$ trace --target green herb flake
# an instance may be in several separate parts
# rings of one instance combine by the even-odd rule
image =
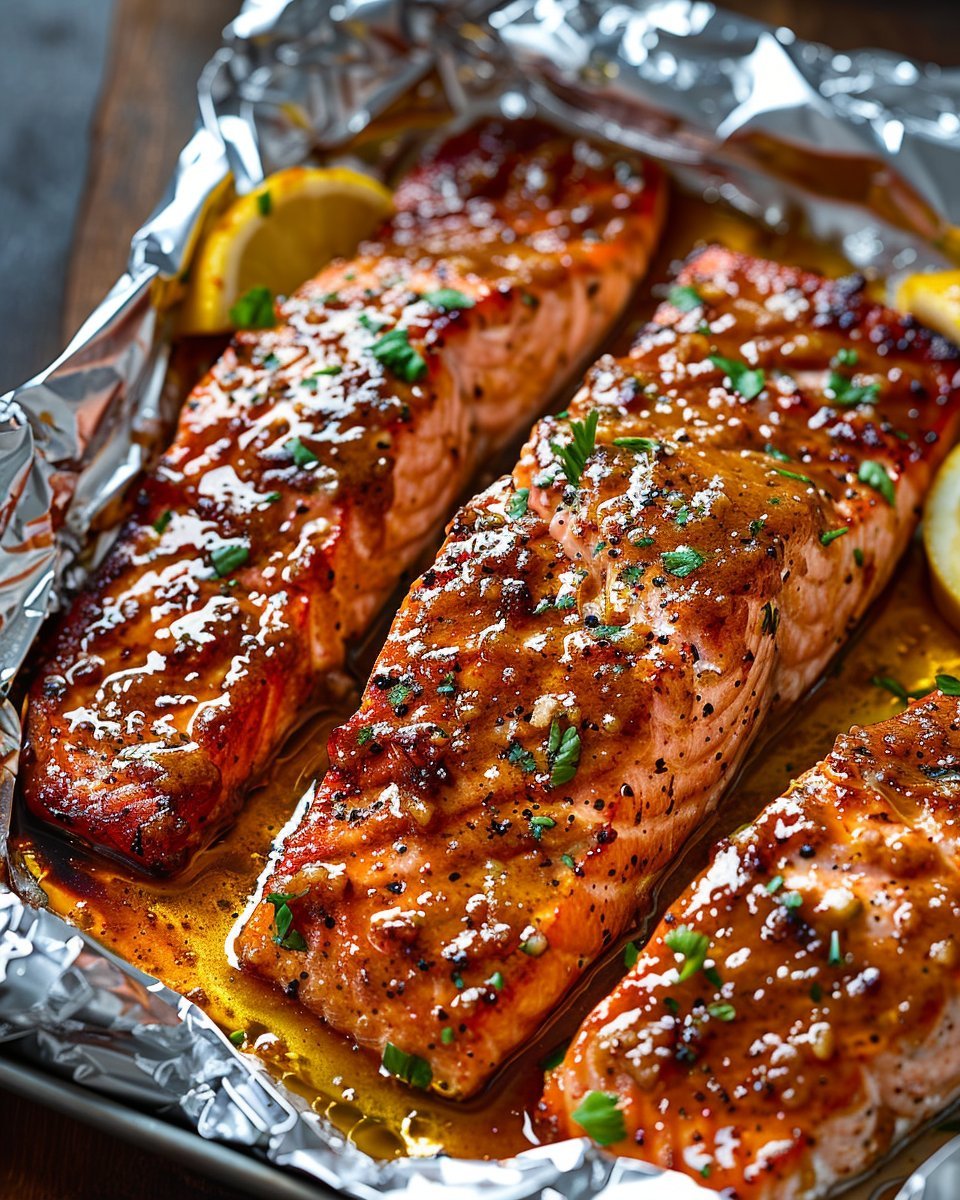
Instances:
[[[395,711],[401,708],[405,703],[412,693],[412,687],[401,681],[393,685],[387,692],[387,699],[389,704]]]
[[[772,444],[768,443],[764,446],[765,453],[781,462],[788,462],[792,461],[790,455],[776,448]]]
[[[676,550],[664,552],[662,556],[663,567],[670,574],[679,578],[685,578],[704,565],[706,557],[692,547],[681,547]]]
[[[576,870],[576,864],[571,855],[564,853],[566,854],[561,855],[561,862],[571,870]]]
[[[162,535],[169,525],[172,519],[173,515],[172,511],[168,509],[163,512],[152,524],[153,529],[158,535]]]
[[[296,466],[302,468],[319,462],[319,458],[305,445],[299,437],[295,437],[288,440],[284,445],[284,449],[291,455]]]
[[[836,529],[822,532],[820,535],[820,541],[823,546],[827,546],[837,539],[845,535],[849,532],[849,527],[841,527]]]
[[[856,547],[853,552],[854,561],[857,566],[862,568],[865,560],[864,554],[862,548]]]
[[[269,216],[272,210],[272,199],[270,191],[266,190],[257,195],[257,207],[260,215],[264,217]]]
[[[442,288],[424,294],[422,298],[433,307],[443,311],[454,311],[468,309],[475,306],[474,299],[457,290],[449,288]]]
[[[784,877],[778,874],[767,883],[765,889],[768,894],[773,895],[781,888],[784,882]]]
[[[618,447],[641,453],[649,453],[656,454],[661,448],[661,443],[654,439],[643,437],[623,437],[613,439],[613,444]]]
[[[680,1007],[678,1001],[672,997],[665,997],[663,1001],[664,1005],[672,1015],[676,1015],[678,1012]]]
[[[540,1068],[545,1072],[553,1070],[560,1065],[563,1061],[570,1043],[567,1041],[558,1046],[540,1061]]]
[[[540,841],[544,830],[555,827],[556,821],[552,818],[548,816],[534,816],[530,818],[531,833],[535,840]]]
[[[635,942],[631,941],[626,944],[623,957],[624,965],[627,970],[631,970],[636,964],[639,958],[640,952]]]
[[[849,379],[836,371],[832,371],[829,377],[826,390],[826,396],[838,407],[853,407],[863,403],[873,404],[879,394],[879,385],[875,383],[856,385]]]
[[[554,603],[555,610],[565,610],[572,609],[576,603],[576,595],[572,591],[561,596],[558,596]]]
[[[528,510],[529,492],[530,488],[518,488],[511,496],[508,501],[506,507],[507,516],[512,520],[518,520],[525,516]]]
[[[446,1026],[441,1029],[440,1040],[445,1045],[451,1045],[455,1039],[455,1035],[453,1030],[450,1026]]]
[[[599,418],[599,410],[593,409],[584,422],[572,421],[570,425],[572,441],[564,445],[551,442],[551,448],[561,461],[563,471],[568,483],[575,487],[579,486],[581,476],[587,461],[595,449],[596,434]]]
[[[232,1044],[237,1047],[242,1046],[246,1039],[246,1034],[244,1030],[235,1030],[229,1035],[229,1039]]]
[[[270,504],[276,503],[280,501],[282,497],[280,492],[274,491],[264,495],[263,499],[263,503]]]
[[[211,564],[217,577],[223,578],[247,562],[249,555],[249,550],[246,545],[234,544],[215,548],[210,551]]]
[[[236,329],[253,329],[270,328],[276,325],[276,315],[273,295],[267,287],[255,286],[242,295],[229,310],[229,319]]]
[[[955,676],[948,674],[937,674],[935,677],[936,687],[943,695],[956,697],[960,695],[960,680]]]
[[[655,540],[652,536],[644,536],[632,543],[639,548],[645,548],[653,545]]]
[[[626,1136],[626,1128],[623,1114],[618,1105],[618,1096],[614,1093],[590,1091],[579,1106],[572,1114],[572,1118],[597,1145],[608,1146],[622,1141]]]
[[[314,377],[337,376],[341,374],[343,369],[341,365],[337,364],[330,364],[318,368],[314,373]]]
[[[501,991],[503,990],[505,982],[503,974],[498,969],[486,982],[496,990]]]
[[[781,898],[781,902],[786,909],[793,910],[799,908],[803,902],[803,897],[799,892],[791,891],[783,894]]]
[[[735,1007],[730,1002],[718,1002],[709,1004],[707,1010],[711,1017],[724,1022],[730,1022],[734,1020],[736,1015]]]
[[[453,672],[447,672],[438,686],[437,690],[439,694],[447,696],[452,696],[456,694],[456,680]]]
[[[373,334],[377,334],[389,324],[389,320],[380,316],[363,311],[358,314],[358,323],[367,331]]]
[[[389,1041],[384,1048],[382,1058],[382,1066],[387,1073],[416,1088],[426,1089],[432,1081],[432,1069],[427,1061],[415,1055],[405,1053]]]
[[[904,704],[908,703],[909,695],[903,684],[893,677],[875,675],[871,677],[870,683],[875,686],[888,691]]]
[[[783,468],[774,468],[775,473],[786,478],[804,483],[813,486],[813,481],[807,475],[800,473],[787,470]]]
[[[394,329],[387,333],[371,346],[371,353],[380,363],[408,384],[414,384],[427,373],[427,363],[417,350],[410,345],[408,331],[404,329]]]
[[[361,728],[357,735],[357,745],[363,747],[373,740],[374,734],[373,727],[368,725]]]
[[[893,482],[885,467],[880,463],[873,460],[864,460],[860,465],[858,476],[859,481],[879,492],[890,506],[895,506],[895,492]]]
[[[810,989],[809,995],[813,1002],[819,1004],[823,996],[823,992],[819,983],[814,982]]]
[[[561,732],[559,721],[555,719],[552,723],[548,743],[548,756],[551,766],[549,785],[552,788],[564,785],[575,777],[580,759],[581,745],[578,731],[572,726]]]
[[[305,891],[300,893],[271,893],[266,896],[266,902],[274,906],[274,927],[273,942],[282,948],[301,952],[307,950],[307,944],[301,933],[291,928],[294,916],[289,906],[294,901],[306,895]]]
[[[667,932],[664,941],[668,948],[684,960],[680,970],[678,982],[682,983],[694,975],[703,967],[709,947],[709,938],[684,924]]]
[[[636,584],[640,582],[645,571],[645,566],[636,564],[627,566],[621,569],[619,576],[622,581],[631,584]]]
[[[756,537],[763,529],[765,522],[765,517],[755,519],[750,522],[749,529],[751,536]]]
[[[844,957],[841,951],[839,932],[835,930],[831,932],[828,962],[830,966],[838,967],[842,965],[844,961]]]
[[[766,385],[764,370],[760,369],[751,369],[744,363],[717,355],[713,354],[708,357],[714,366],[723,371],[730,381],[732,389],[747,401],[757,398]]]
[[[854,348],[848,347],[843,347],[838,350],[831,363],[832,366],[855,366],[858,360],[858,353]]]
[[[674,285],[668,293],[668,302],[681,312],[688,313],[702,306],[704,302],[702,298],[693,287],[682,285]]]
[[[512,765],[519,766],[523,773],[528,774],[536,771],[536,761],[532,753],[527,750],[517,741],[512,741],[508,747],[507,752],[507,759]]]

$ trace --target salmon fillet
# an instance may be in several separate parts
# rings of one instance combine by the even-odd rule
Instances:
[[[526,1039],[587,967],[631,924],[652,883],[716,802],[770,710],[792,702],[810,686],[884,584],[915,525],[918,502],[957,416],[960,379],[956,351],[909,320],[866,300],[859,280],[835,281],[714,248],[695,256],[627,358],[601,358],[567,412],[538,423],[515,471],[457,514],[435,565],[415,584],[397,616],[356,715],[331,736],[329,769],[298,827],[286,837],[235,948],[245,967],[280,985],[362,1045],[386,1054],[388,1069],[456,1097],[468,1097]]]
[[[544,1102],[560,1133],[583,1135],[585,1125],[610,1148],[707,1180],[710,1187],[749,1200],[811,1200],[864,1172],[908,1133],[960,1095],[960,962],[956,924],[960,915],[960,700],[960,681],[946,677],[947,696],[939,693],[892,719],[842,735],[826,760],[802,776],[751,825],[718,847],[711,864],[673,905],[628,976],[589,1016],[548,1085]]]
[[[105,563],[61,623],[47,648],[28,698],[23,791],[32,812],[112,855],[155,873],[173,873],[228,824],[324,675],[342,664],[347,641],[361,632],[453,503],[475,466],[533,416],[617,320],[646,265],[661,224],[664,194],[659,173],[532,123],[490,123],[454,139],[398,187],[395,215],[353,260],[334,263],[278,307],[276,328],[241,334],[187,400],[173,444],[143,485],[134,512]]]

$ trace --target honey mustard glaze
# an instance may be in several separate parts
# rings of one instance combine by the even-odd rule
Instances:
[[[189,874],[170,881],[148,880],[64,842],[18,815],[15,847],[47,896],[50,907],[119,955],[197,1003],[247,1052],[259,1056],[271,1071],[367,1153],[381,1158],[444,1151],[455,1156],[502,1157],[527,1147],[536,1136],[532,1117],[542,1086],[542,1063],[569,1039],[582,1017],[622,975],[622,946],[617,947],[568,998],[534,1043],[507,1065],[477,1098],[459,1105],[410,1089],[382,1075],[377,1061],[336,1034],[287,996],[231,966],[225,947],[269,856],[271,843],[290,818],[300,796],[324,772],[326,736],[353,710],[346,701],[325,708],[299,728],[275,763],[268,779],[253,791],[234,828],[197,861]],[[755,753],[710,826],[665,879],[650,912],[639,915],[648,926],[706,860],[713,842],[749,819],[829,750],[838,731],[887,717],[901,705],[889,681],[909,692],[929,687],[937,671],[960,673],[960,638],[937,616],[930,599],[922,553],[915,544],[883,600],[873,609],[858,637],[788,724]],[[837,254],[796,237],[770,235],[730,211],[678,196],[652,280],[664,280],[673,261],[686,255],[696,242],[712,241],[836,274],[848,269]],[[390,622],[387,613],[360,659],[358,674],[368,666]],[[651,310],[656,288],[648,289],[638,310],[643,317]]]

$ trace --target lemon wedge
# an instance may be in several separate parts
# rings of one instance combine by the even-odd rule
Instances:
[[[914,274],[903,280],[897,290],[895,306],[916,316],[921,322],[952,340],[960,342],[960,269],[940,272]]]
[[[960,444],[948,456],[941,467],[926,501],[923,528],[924,543],[930,568],[932,590],[935,602],[942,615],[960,631]]]
[[[191,265],[179,315],[179,326],[182,333],[210,334],[230,331],[239,324],[230,314],[245,296],[287,295],[335,258],[353,253],[361,240],[373,232],[392,209],[391,193],[376,180],[347,168],[294,167],[277,172],[248,194],[237,198],[214,220],[201,239]]]

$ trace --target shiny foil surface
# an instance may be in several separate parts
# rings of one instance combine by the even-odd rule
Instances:
[[[133,238],[128,269],[55,364],[0,400],[0,689],[10,689],[43,623],[96,562],[115,533],[124,495],[171,424],[177,402],[166,382],[172,323],[157,298],[190,261],[206,202],[229,172],[241,193],[278,168],[331,156],[360,160],[387,176],[409,146],[401,128],[389,138],[367,136],[392,114],[431,106],[447,126],[493,112],[516,116],[538,113],[569,129],[610,139],[663,161],[683,187],[728,204],[773,229],[794,228],[832,244],[857,268],[883,276],[948,263],[960,255],[960,115],[960,73],[870,50],[842,55],[698,0],[610,3],[581,0],[514,0],[506,4],[379,0],[249,0],[200,79],[198,130],[183,151],[164,201]],[[194,1128],[200,1136],[243,1147],[355,1197],[539,1198],[708,1195],[689,1180],[570,1141],[532,1149],[506,1162],[472,1162],[440,1156],[379,1161],[369,1158],[248,1055],[240,1054],[200,1008],[99,948],[55,915],[0,889],[0,1039],[20,1056],[84,1085]],[[0,708],[0,821],[7,827],[15,797],[20,722],[7,700]],[[909,1195],[936,1200],[956,1191],[943,1170],[957,1167],[951,1143],[908,1181]],[[38,904],[44,895],[13,867],[17,890]],[[845,160],[843,193],[835,188],[837,158]]]

